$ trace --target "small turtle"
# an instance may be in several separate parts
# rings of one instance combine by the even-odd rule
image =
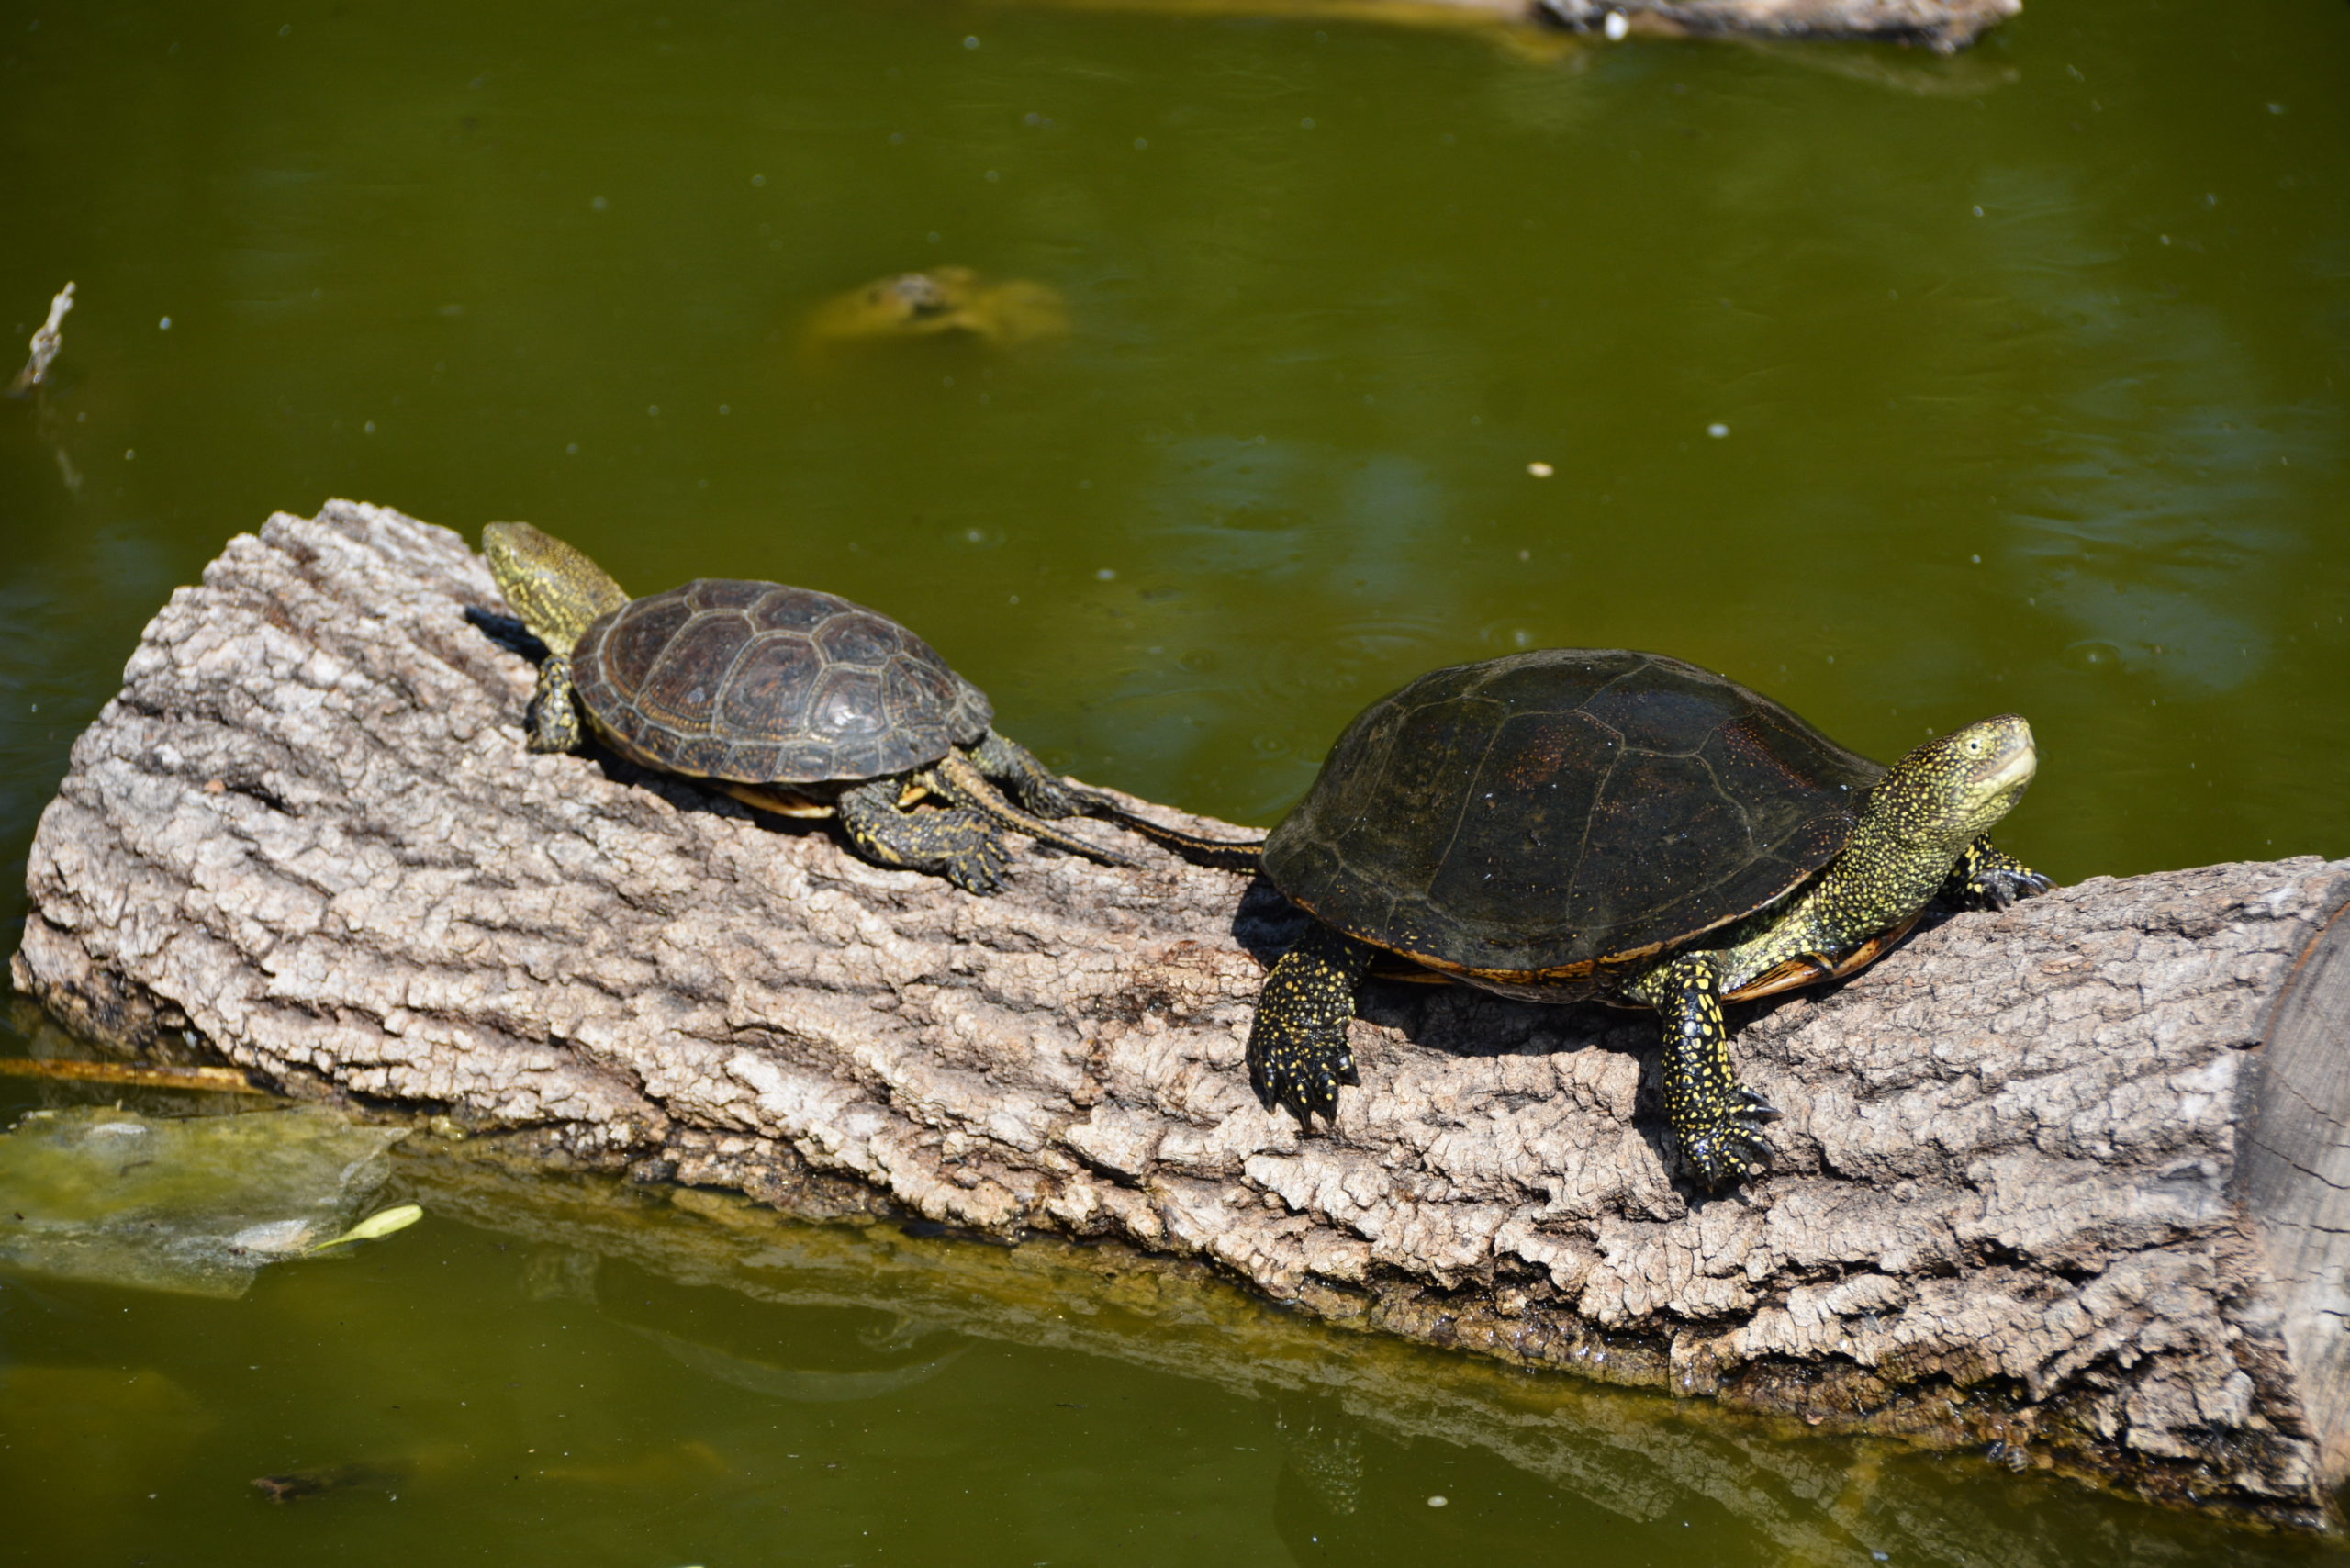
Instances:
[[[548,649],[526,720],[529,749],[544,753],[577,749],[582,719],[612,751],[646,767],[705,779],[752,806],[793,816],[837,815],[851,846],[875,864],[929,871],[977,894],[996,890],[1008,864],[1005,828],[1115,866],[1134,861],[1043,822],[1088,811],[1095,798],[1056,778],[1024,748],[992,730],[990,702],[913,633],[879,613],[828,593],[765,582],[708,578],[635,600],[583,553],[526,523],[497,522],[484,528],[483,549],[505,598]],[[946,808],[912,810],[926,795]]]
[[[1000,349],[1062,336],[1068,330],[1068,311],[1060,295],[1049,286],[1024,279],[990,280],[967,266],[950,264],[880,278],[825,302],[810,316],[805,331],[811,346],[871,343],[922,338],[964,338]]]
[[[2053,884],[1991,845],[1986,833],[2020,798],[2037,765],[2031,727],[2013,714],[1985,720],[1922,745],[1888,769],[1844,749],[1780,705],[1708,670],[1660,655],[1623,651],[1543,650],[1433,671],[1366,709],[1339,738],[1305,798],[1265,840],[1265,875],[1316,921],[1266,978],[1246,1049],[1253,1084],[1267,1105],[1332,1117],[1339,1083],[1356,1081],[1347,1033],[1357,982],[1382,950],[1494,991],[1560,1002],[1597,998],[1662,1014],[1666,1111],[1688,1161],[1709,1186],[1761,1170],[1767,1104],[1734,1081],[1722,1005],[1852,973],[1897,941],[1935,897],[1998,908]]]

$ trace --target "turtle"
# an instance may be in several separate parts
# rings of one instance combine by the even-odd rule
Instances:
[[[1655,1010],[1662,1018],[1664,1104],[1685,1160],[1708,1188],[1763,1170],[1770,1105],[1734,1080],[1723,1005],[1852,974],[1901,938],[1933,900],[2001,909],[2053,883],[1992,845],[1987,832],[2017,802],[2037,767],[2031,727],[2014,713],[1986,719],[1925,742],[1888,768],[1841,746],[1778,703],[1716,673],[1666,655],[1622,650],[1545,649],[1431,671],[1368,707],[1344,730],[1306,795],[1264,839],[1263,875],[1313,921],[1263,981],[1245,1052],[1253,1085],[1267,1108],[1333,1120],[1339,1084],[1358,1082],[1347,1033],[1358,982],[1382,954],[1495,992],[1558,1002],[1595,1000]]]
[[[951,264],[880,278],[826,301],[809,317],[804,340],[812,347],[871,344],[921,339],[964,339],[1001,350],[1061,337],[1069,330],[1067,308],[1058,290],[1027,279],[988,279],[968,266]]]
[[[504,597],[548,650],[524,723],[532,752],[576,751],[587,727],[610,750],[644,767],[701,779],[761,810],[794,816],[836,816],[852,847],[869,862],[933,873],[974,894],[998,890],[1008,865],[1005,828],[1113,866],[1136,862],[1041,820],[1080,815],[1100,799],[1058,779],[1026,749],[993,730],[990,701],[914,633],[881,613],[827,592],[763,581],[706,577],[636,599],[582,552],[526,522],[492,522],[483,529],[483,550]],[[945,807],[914,809],[927,797]]]

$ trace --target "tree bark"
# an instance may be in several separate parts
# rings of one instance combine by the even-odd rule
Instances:
[[[204,1047],[297,1092],[392,1103],[525,1147],[817,1215],[893,1210],[1002,1238],[1052,1232],[1204,1260],[1270,1296],[1335,1322],[1684,1395],[2101,1477],[2151,1495],[2321,1529],[2350,1461],[2344,1259],[2350,1248],[2348,862],[2300,859],[2086,882],[2015,907],[1932,924],[1852,981],[1748,1011],[1736,1044],[1744,1080],[1781,1108],[1771,1174],[1716,1195],[1679,1180],[1657,1109],[1652,1018],[1511,1002],[1462,989],[1373,982],[1354,1031],[1363,1086],[1345,1093],[1336,1131],[1310,1134],[1256,1104],[1240,1061],[1253,995],[1298,919],[1268,887],[1150,852],[1145,869],[1109,868],[1024,842],[1007,892],[987,900],[851,857],[827,824],[761,818],[717,793],[604,758],[527,754],[519,729],[533,671],[483,620],[504,606],[459,537],[379,508],[340,502],[241,538],[153,621],[37,832],[17,983],[84,1034],[147,1049]]]

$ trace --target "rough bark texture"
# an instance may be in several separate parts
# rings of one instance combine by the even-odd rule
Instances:
[[[467,616],[502,607],[458,536],[373,507],[341,503],[239,539],[153,622],[38,831],[18,983],[84,1033],[143,1047],[196,1039],[294,1088],[397,1103],[643,1175],[741,1190],[803,1214],[882,1206],[992,1234],[1058,1232],[1197,1259],[1327,1319],[1684,1395],[2098,1474],[2156,1495],[2321,1526],[2344,1463],[2344,1035],[2350,865],[2307,858],[2090,883],[1924,930],[1852,982],[1749,1012],[1736,1047],[1746,1081],[1781,1107],[1773,1174],[1714,1197],[1677,1179],[1657,1111],[1651,1019],[1433,987],[1375,983],[1354,1034],[1364,1087],[1346,1094],[1337,1132],[1306,1137],[1250,1096],[1240,1060],[1252,995],[1295,919],[1269,890],[1162,857],[1125,871],[1026,846],[1006,894],[986,900],[851,858],[825,825],[761,820],[720,795],[603,760],[526,754],[518,733],[532,666]]]

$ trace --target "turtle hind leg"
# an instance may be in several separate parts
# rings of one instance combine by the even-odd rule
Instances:
[[[1667,1114],[1688,1162],[1707,1186],[1718,1188],[1766,1169],[1768,1152],[1761,1124],[1778,1114],[1757,1095],[1737,1084],[1729,1055],[1729,1032],[1722,1010],[1718,968],[1714,954],[1697,953],[1676,958],[1662,967],[1651,985],[1662,1025],[1662,1079]]]
[[[1136,864],[1130,857],[1054,826],[1017,806],[1001,793],[970,756],[957,748],[919,776],[920,783],[957,807],[984,816],[998,825],[1083,856],[1106,865],[1131,867]]]
[[[2018,899],[2035,896],[2054,887],[2053,880],[1996,847],[1986,834],[1975,839],[1961,855],[1939,892],[1946,900],[1966,908],[2003,910]]]
[[[570,659],[551,653],[540,665],[536,688],[525,714],[526,747],[532,753],[565,753],[578,750],[582,740],[581,724],[574,695]]]
[[[908,811],[899,807],[903,780],[890,777],[852,787],[841,792],[836,806],[839,821],[852,846],[864,857],[878,865],[918,870],[942,877],[962,890],[983,896],[1000,890],[1010,861],[1009,850],[1000,832],[981,814],[966,809]]]
[[[1024,746],[990,728],[979,745],[967,748],[967,753],[980,773],[1028,812],[1044,819],[1061,819],[1089,813],[1095,802],[1091,793],[1071,786],[1055,775]]]
[[[1375,952],[1371,946],[1316,922],[1271,969],[1259,993],[1246,1048],[1251,1084],[1266,1109],[1283,1105],[1305,1126],[1315,1113],[1334,1122],[1338,1086],[1359,1081],[1348,1037],[1356,988]]]
[[[1227,841],[1210,838],[1160,824],[1132,812],[1108,795],[1057,778],[1023,746],[991,730],[968,754],[978,769],[1029,812],[1041,818],[1063,818],[1082,814],[1110,821],[1155,841],[1196,864],[1252,872],[1259,868],[1262,840]]]

